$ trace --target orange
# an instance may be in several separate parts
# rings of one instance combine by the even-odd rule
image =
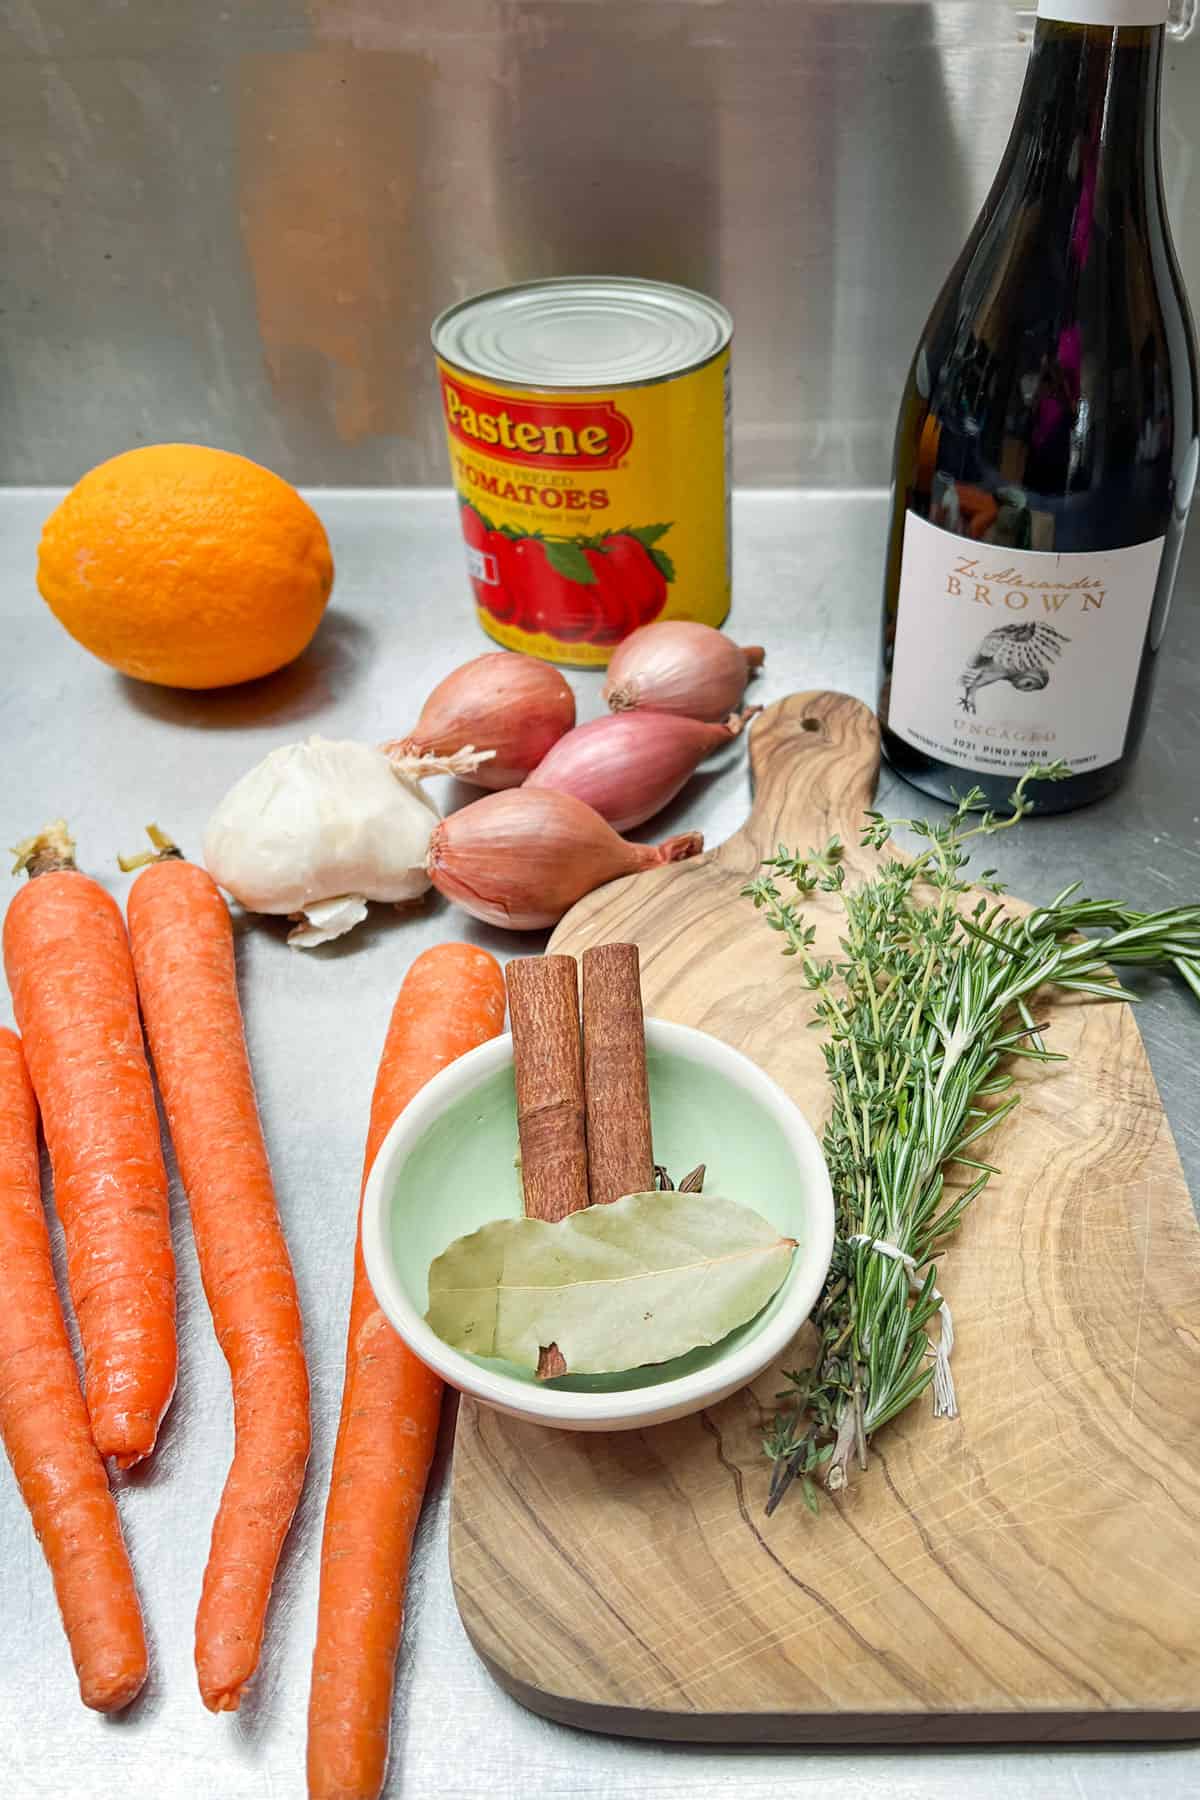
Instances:
[[[318,517],[290,484],[246,457],[189,444],[161,444],[128,451],[96,467],[80,480],[45,523],[39,551],[38,587],[53,613],[73,637],[101,660],[133,677],[158,684],[200,690],[247,681],[279,669],[304,651],[317,629],[333,583],[333,562],[326,533]]]

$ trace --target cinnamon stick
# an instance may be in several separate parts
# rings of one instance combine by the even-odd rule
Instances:
[[[584,1078],[580,1044],[577,968],[573,957],[555,956],[519,958],[508,962],[506,973],[512,1034],[518,1123],[526,1216],[555,1222],[588,1205],[588,1169],[585,1130]]]
[[[558,955],[513,959],[506,967],[525,1214],[554,1223],[589,1204],[583,1071],[580,1037],[578,979],[575,959]],[[537,1372],[541,1380],[566,1374],[566,1363],[555,1344],[541,1348]]]
[[[589,948],[583,955],[583,1042],[589,1181],[592,1204],[607,1204],[627,1194],[653,1191],[655,1183],[638,948],[635,944],[612,943]]]

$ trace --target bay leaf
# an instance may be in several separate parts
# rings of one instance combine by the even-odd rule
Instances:
[[[529,1218],[496,1220],[455,1241],[430,1265],[428,1325],[454,1349],[536,1368],[540,1346],[556,1344],[572,1374],[613,1373],[663,1361],[716,1342],[760,1311],[787,1276],[795,1243],[749,1207],[717,1197],[685,1192],[632,1193],[610,1204],[588,1207],[554,1224]]]

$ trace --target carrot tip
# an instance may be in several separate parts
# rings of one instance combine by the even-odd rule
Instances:
[[[143,1668],[135,1674],[116,1685],[102,1685],[94,1687],[81,1687],[80,1694],[83,1704],[93,1711],[109,1714],[123,1710],[136,1699],[145,1682],[146,1672]]]
[[[39,832],[11,848],[16,859],[12,870],[14,874],[25,872],[32,878],[54,870],[75,868],[75,840],[71,837],[65,820],[59,819],[50,823]]]
[[[235,1712],[240,1708],[241,1688],[233,1690],[211,1693],[201,1690],[201,1697],[206,1708],[213,1714]]]

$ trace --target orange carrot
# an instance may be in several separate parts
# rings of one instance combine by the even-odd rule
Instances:
[[[85,1705],[104,1712],[125,1707],[140,1690],[147,1672],[147,1652],[137,1595],[105,1469],[94,1444],[56,1289],[40,1190],[36,1105],[17,1036],[0,1028],[0,1433],[52,1576]]]
[[[201,1275],[219,1343],[230,1367],[236,1434],[235,1452],[215,1521],[196,1622],[195,1657],[202,1699],[211,1711],[234,1711],[259,1660],[268,1601],[280,1552],[300,1497],[310,1444],[309,1388],[296,1286],[278,1212],[245,1043],[236,979],[232,927],[227,905],[209,875],[170,848],[133,883],[127,905],[131,944],[143,1017],[190,1213]]]
[[[410,1550],[436,1441],[442,1386],[397,1337],[379,1310],[364,1269],[360,1238],[356,1250],[343,1399],[324,1526],[317,1633],[308,1721],[308,1792],[311,1800],[376,1800],[382,1789],[387,1757],[392,1694]],[[446,943],[426,951],[411,966],[396,1002],[376,1078],[364,1163],[364,1183],[383,1138],[410,1099],[440,1068],[501,1032],[506,994],[500,968],[490,954],[462,943]]]
[[[68,1282],[83,1345],[86,1396],[96,1448],[125,1469],[150,1453],[176,1381],[175,1272],[169,1229],[167,1186],[152,1084],[145,1056],[128,938],[118,906],[105,890],[75,867],[73,844],[61,820],[19,848],[17,865],[33,878],[8,908],[3,931],[4,963],[53,1167],[55,1202],[66,1236]]]

